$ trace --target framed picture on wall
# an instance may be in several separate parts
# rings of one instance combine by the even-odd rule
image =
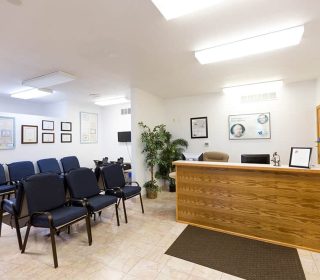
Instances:
[[[72,123],[70,122],[61,122],[61,131],[72,131]]]
[[[15,118],[10,117],[6,117],[0,116],[0,150],[4,150],[13,149],[15,148]]]
[[[271,134],[270,113],[256,113],[252,114],[230,115],[228,122],[229,134],[229,140],[238,140],[261,139],[271,139]]]
[[[30,125],[22,125],[21,128],[21,143],[24,144],[37,144],[38,142],[38,126]]]
[[[44,130],[53,131],[54,129],[54,121],[42,120],[42,130]]]
[[[208,126],[207,117],[199,117],[195,118],[191,118],[190,120],[191,134],[191,138],[208,138]]]
[[[42,143],[54,143],[55,141],[55,134],[53,133],[42,133]]]
[[[83,144],[90,144],[97,143],[98,141],[98,114],[94,113],[82,112],[80,112],[80,143]]]
[[[71,143],[72,141],[72,134],[70,133],[61,133],[61,143]]]
[[[290,167],[309,168],[310,166],[310,161],[311,157],[312,149],[311,147],[291,147],[290,159],[289,164]]]

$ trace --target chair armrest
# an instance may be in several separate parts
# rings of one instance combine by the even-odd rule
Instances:
[[[126,183],[126,185],[130,185],[135,184],[140,187],[139,183],[137,181],[134,181]]]
[[[70,198],[68,202],[71,202],[71,204],[77,204],[77,205],[81,204],[83,207],[87,207],[87,205],[88,203],[86,198],[82,199],[80,199]]]

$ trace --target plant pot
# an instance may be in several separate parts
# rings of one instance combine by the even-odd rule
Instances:
[[[152,199],[156,199],[157,197],[157,191],[155,190],[150,190],[148,189],[146,190],[147,198]]]

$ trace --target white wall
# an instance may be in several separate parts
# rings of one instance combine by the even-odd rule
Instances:
[[[149,126],[153,127],[156,125],[164,123],[165,118],[164,111],[164,106],[163,99],[139,89],[133,89],[131,95],[132,121],[132,147],[133,179],[141,183],[142,184],[149,180],[150,180],[150,173],[147,169],[142,152],[141,137],[140,139],[141,130],[138,124],[141,120],[142,121]]]
[[[121,115],[121,109],[126,108],[130,108],[132,104],[128,103],[126,104],[114,105],[105,107],[102,111],[102,118],[103,122],[102,127],[102,135],[103,139],[102,150],[103,157],[107,156],[111,160],[116,160],[120,157],[124,157],[124,162],[131,162],[131,143],[124,143],[118,142],[118,131],[131,131],[131,114]]]
[[[51,157],[59,158],[70,155],[76,155],[79,159],[81,166],[92,167],[94,166],[93,160],[102,158],[101,148],[102,138],[102,126],[101,109],[95,105],[79,104],[72,102],[62,102],[50,104],[42,104],[31,102],[17,100],[8,100],[5,98],[0,100],[0,116],[11,116],[15,117],[16,125],[16,148],[13,150],[0,150],[0,163],[8,163],[16,161],[27,160],[35,162],[39,159]],[[97,144],[80,144],[80,111],[98,113],[98,118],[99,132],[98,137],[99,139]],[[21,144],[21,125],[38,125],[38,144]],[[42,120],[55,120],[55,144],[46,144],[42,143],[42,127]],[[72,122],[72,143],[60,143],[60,121]]]
[[[241,153],[267,153],[271,154],[276,151],[281,155],[282,164],[288,164],[291,146],[308,146],[315,147],[316,132],[315,113],[316,87],[316,80],[290,84],[286,85],[280,94],[279,100],[268,101],[252,103],[241,103],[240,99],[235,96],[230,97],[220,93],[172,99],[165,100],[165,108],[166,122],[168,130],[173,133],[173,137],[182,137],[190,143],[189,152],[218,151],[227,152],[230,156],[230,162],[239,162]],[[228,115],[254,113],[271,112],[271,128],[272,138],[267,140],[229,140],[228,131]],[[191,139],[190,132],[190,118],[208,116],[208,121],[209,139]],[[315,163],[316,149],[314,149],[312,162]],[[203,144],[209,140],[210,145],[207,149]]]

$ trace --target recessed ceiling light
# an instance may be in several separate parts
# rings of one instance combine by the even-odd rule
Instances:
[[[223,92],[226,94],[245,94],[262,93],[277,92],[281,89],[283,85],[283,81],[279,80],[278,81],[274,81],[258,83],[243,85],[228,87],[223,88]]]
[[[299,44],[302,38],[304,31],[304,26],[298,26],[287,29],[266,34],[222,45],[198,51],[195,52],[195,56],[198,61],[202,64],[204,64],[228,60],[232,59],[266,52],[291,46]]]
[[[114,97],[112,98],[105,98],[99,99],[94,102],[96,105],[103,106],[113,105],[127,103],[131,101],[128,98],[124,97]]]
[[[45,88],[56,85],[62,84],[74,80],[76,77],[72,75],[65,72],[59,71],[48,74],[23,81],[21,85],[26,86],[37,88]]]
[[[192,13],[205,8],[213,5],[222,0],[152,0],[153,3],[167,20],[169,20],[182,16]]]
[[[30,89],[32,90],[28,90],[20,92],[13,93],[12,92],[11,97],[16,98],[23,99],[27,100],[28,99],[40,98],[52,94],[52,92],[51,90],[43,89]]]

